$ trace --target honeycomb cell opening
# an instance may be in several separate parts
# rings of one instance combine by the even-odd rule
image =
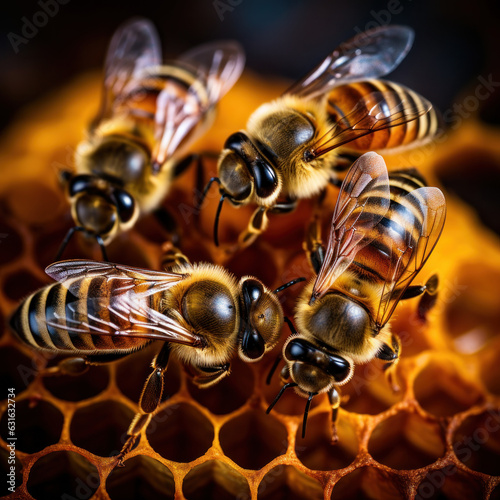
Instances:
[[[37,373],[36,367],[33,361],[19,350],[11,346],[2,346],[2,363],[0,363],[0,377],[4,382],[4,387],[15,388],[17,395],[20,395],[34,379]],[[8,397],[6,392],[0,397],[4,398]]]
[[[287,433],[285,427],[275,419],[267,415],[261,410],[249,409],[244,413],[235,417],[224,424],[220,432],[220,444],[225,454],[241,467],[247,469],[258,470],[278,456],[285,453],[287,448]]]
[[[251,497],[249,485],[245,477],[225,463],[220,461],[210,460],[194,467],[189,472],[184,479],[182,488],[184,496],[187,500],[204,500],[208,498],[212,498],[220,500],[245,499],[250,499]]]
[[[46,447],[58,442],[61,434],[64,418],[60,411],[49,402],[42,400],[38,400],[32,404],[29,399],[24,399],[15,403],[15,423],[16,449],[26,453],[35,453],[42,450]],[[2,439],[7,440],[7,426],[8,413],[5,411],[0,422]]]
[[[331,500],[372,499],[397,500],[402,500],[406,498],[398,486],[397,476],[393,473],[389,472],[369,466],[365,466],[357,469],[342,477],[335,485],[332,492]]]
[[[158,498],[165,499],[173,499],[175,496],[175,487],[173,474],[167,467],[156,460],[146,456],[136,456],[124,462],[124,467],[115,467],[106,480],[106,490],[111,500],[125,500],[148,499]]]
[[[43,383],[46,389],[57,398],[67,401],[81,401],[93,397],[97,395],[106,389],[109,383],[109,371],[107,366],[103,365],[92,365],[86,372],[80,375],[73,376],[67,375],[52,375],[43,377]],[[59,358],[50,361],[49,365],[57,365]]]
[[[190,462],[204,455],[211,446],[214,436],[213,424],[192,405],[183,403],[173,403],[154,415],[146,430],[147,438],[152,448],[164,458],[177,462],[185,463]]]
[[[440,417],[450,416],[466,410],[481,401],[482,397],[478,389],[469,382],[465,380],[452,363],[442,359],[430,361],[420,372],[416,378],[414,384],[414,390],[415,396],[421,407],[433,415]]]
[[[243,406],[252,394],[253,390],[254,377],[251,368],[245,363],[236,357],[231,363],[231,374],[216,385],[205,389],[199,388],[189,380],[189,391],[193,398],[213,413],[219,415],[227,414],[232,412]]]
[[[484,486],[481,480],[459,470],[453,463],[443,468],[429,471],[418,486],[415,500],[436,500],[444,498],[451,498],[455,500],[468,500],[472,498],[481,498]]]
[[[269,499],[276,500],[319,500],[324,498],[322,485],[316,480],[297,470],[294,466],[288,465],[278,465],[268,471],[259,484],[257,498],[260,500],[265,500]]]
[[[57,498],[90,498],[100,486],[100,478],[96,467],[78,453],[70,451],[57,451],[48,454],[38,459],[31,469],[27,483],[28,492],[37,500],[53,500]]]
[[[138,402],[146,381],[152,371],[151,363],[155,355],[158,353],[162,346],[162,342],[156,342],[139,351],[131,354],[116,363],[116,382],[120,391],[135,404]],[[164,376],[164,389],[161,401],[165,401],[177,393],[180,387],[181,379],[179,364],[175,360],[171,360]]]
[[[127,430],[134,416],[134,412],[122,404],[114,401],[109,400],[96,403],[77,409],[72,417],[70,427],[70,434],[71,440],[75,445],[87,450],[96,455],[106,457],[117,455],[122,448],[127,438]]]
[[[452,439],[454,453],[459,460],[472,470],[495,476],[500,476],[500,463],[498,459],[498,455],[500,448],[500,408],[492,408],[479,414],[470,416],[463,422],[455,432]]]
[[[359,450],[359,442],[356,431],[348,421],[342,418],[338,419],[336,425],[339,440],[336,444],[332,444],[331,440],[332,436],[331,431],[331,414],[325,412],[309,417],[307,425],[305,438],[302,440],[302,426],[299,427],[296,438],[295,445],[295,452],[300,461],[307,467],[312,470],[334,470],[341,469],[348,466],[355,458]]]
[[[397,470],[406,470],[417,469],[429,465],[444,455],[445,448],[443,435],[441,426],[437,423],[424,419],[419,414],[401,411],[381,421],[374,429],[369,439],[368,450],[372,457],[380,463]]]
[[[1,254],[2,264],[5,265],[16,259],[24,254],[24,244],[21,236],[12,224],[0,219],[0,228]]]

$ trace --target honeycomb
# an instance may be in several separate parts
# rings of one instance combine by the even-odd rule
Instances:
[[[0,139],[0,262],[1,378],[5,383],[0,405],[0,451],[3,475],[0,494],[10,499],[146,499],[153,498],[204,499],[299,499],[500,498],[500,240],[483,216],[491,212],[494,201],[481,193],[489,178],[498,179],[500,166],[500,130],[484,125],[474,116],[432,146],[387,159],[389,167],[417,165],[432,184],[444,185],[449,208],[447,223],[439,244],[419,277],[422,282],[438,271],[442,287],[435,305],[427,317],[421,313],[423,304],[415,299],[399,305],[391,325],[402,341],[403,351],[398,370],[401,392],[392,393],[377,361],[357,368],[354,378],[344,389],[338,422],[339,444],[329,444],[329,411],[326,397],[314,398],[305,439],[300,438],[305,399],[286,393],[269,415],[264,412],[280,388],[277,375],[269,386],[264,382],[279,348],[254,366],[235,360],[231,376],[209,390],[196,389],[179,365],[172,361],[167,373],[166,398],[122,468],[114,468],[115,458],[123,443],[157,344],[110,365],[95,366],[80,377],[42,377],[38,371],[59,361],[39,354],[15,340],[5,323],[20,299],[51,280],[44,274],[71,222],[68,205],[57,182],[58,170],[72,166],[72,154],[99,101],[99,76],[89,73],[23,111]],[[206,208],[199,215],[193,208],[199,184],[193,168],[177,180],[165,204],[180,228],[182,249],[191,260],[220,262],[237,275],[254,274],[273,288],[297,276],[312,276],[300,246],[313,206],[304,201],[296,212],[271,218],[269,230],[253,246],[234,256],[224,251],[246,225],[252,209],[224,207],[221,219],[221,250],[212,245],[212,225],[218,197],[216,188],[210,193]],[[285,82],[264,80],[248,72],[221,103],[216,124],[193,150],[218,151],[229,133],[244,127],[251,110],[282,92]],[[109,260],[159,270],[162,244],[170,237],[153,216],[146,216],[132,231],[117,238],[109,248]],[[9,468],[7,387],[15,388],[16,417],[15,492],[11,492],[5,479]],[[64,257],[101,258],[98,246],[77,236],[71,242]],[[283,306],[289,318],[302,284],[283,292]],[[337,193],[331,187],[325,203],[325,231]],[[476,198],[484,209],[477,211],[463,199],[479,185]],[[215,172],[215,162],[205,161],[205,180]],[[483,171],[481,186],[475,172]]]

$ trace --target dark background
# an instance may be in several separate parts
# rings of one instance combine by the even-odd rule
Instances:
[[[38,1],[23,1],[5,3],[0,18],[2,32],[0,46],[0,127],[5,126],[19,107],[65,84],[74,76],[85,71],[102,67],[107,44],[117,26],[129,17],[138,15],[151,18],[158,26],[166,57],[174,56],[199,43],[220,38],[235,38],[243,44],[247,53],[247,66],[263,74],[281,75],[293,79],[301,76],[315,65],[335,47],[358,32],[380,24],[404,24],[412,26],[416,32],[414,47],[399,68],[391,75],[391,79],[406,84],[425,96],[444,112],[462,92],[472,91],[478,83],[477,76],[493,74],[493,80],[500,81],[500,2],[482,0],[449,2],[441,0],[387,0],[374,2],[318,0],[303,1],[295,0],[250,0],[124,1],[66,0],[57,13],[26,43],[19,44],[17,54],[7,34],[22,35],[24,16],[31,21],[41,7]],[[481,104],[486,120],[498,122],[498,91],[487,102]],[[44,0],[52,4],[57,0]]]

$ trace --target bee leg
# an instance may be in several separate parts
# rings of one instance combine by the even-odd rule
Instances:
[[[243,249],[247,247],[253,243],[257,238],[266,228],[268,224],[268,220],[267,213],[268,209],[263,207],[258,207],[254,212],[245,231],[239,235],[238,243],[236,249]]]
[[[287,199],[281,202],[275,204],[269,211],[272,213],[277,213],[282,214],[289,213],[293,211],[297,208],[298,202],[298,200],[289,198],[287,198]]]
[[[400,387],[397,381],[396,372],[396,368],[399,360],[401,349],[401,345],[400,338],[393,334],[392,333],[391,338],[392,347],[385,343],[376,355],[377,358],[387,362],[384,366],[386,377],[394,392],[399,392]]]
[[[170,350],[170,345],[166,342],[161,350],[155,357],[152,363],[153,370],[146,381],[139,400],[139,411],[135,416],[127,432],[128,437],[117,458],[118,466],[123,466],[123,459],[130,451],[138,439],[141,432],[146,428],[150,421],[153,414],[157,409],[161,402],[164,386],[164,375],[168,365]]]
[[[421,295],[417,309],[418,318],[423,322],[425,322],[429,311],[435,306],[438,296],[439,280],[437,274],[433,274],[427,281],[425,285],[409,286],[400,299],[403,300],[419,296]]]
[[[191,266],[188,258],[182,253],[180,249],[175,246],[172,242],[166,242],[162,247],[163,254],[161,263],[162,267],[165,271],[170,272],[174,267],[179,266]]]
[[[338,410],[340,406],[340,399],[341,401],[340,395],[338,391],[335,387],[331,387],[333,388],[328,392],[328,396],[330,404],[332,409],[331,420],[331,443],[335,445],[338,441],[338,435],[337,430],[336,423],[338,416]]]
[[[64,375],[77,376],[82,374],[86,372],[89,368],[90,363],[85,358],[81,357],[70,357],[72,358],[67,358],[61,361],[55,366],[44,369],[40,371],[40,376],[53,376]]]
[[[230,374],[230,365],[231,364],[227,363],[221,366],[210,366],[192,365],[191,368],[193,373],[192,377],[193,381],[198,387],[202,388],[206,388],[211,386],[219,382],[223,378]]]
[[[318,274],[324,260],[325,251],[322,243],[321,232],[321,222],[319,214],[315,214],[308,228],[303,246],[308,258],[310,264],[315,273]]]

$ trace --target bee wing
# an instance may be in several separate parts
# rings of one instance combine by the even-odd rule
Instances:
[[[357,103],[352,111],[334,123],[328,131],[311,146],[310,151],[312,158],[316,158],[334,149],[376,132],[408,123],[427,113],[432,108],[432,104],[420,95],[420,100],[408,100],[401,97],[398,93],[391,91],[380,91],[367,94],[366,99]]]
[[[206,119],[208,114],[239,78],[244,67],[245,57],[242,47],[236,41],[219,41],[203,45],[185,53],[177,61],[191,68],[197,76],[196,80],[183,97],[173,93],[168,86],[160,93],[157,99],[157,109],[155,117],[155,132],[156,146],[153,152],[153,160],[154,170],[158,171],[165,162],[182,147],[185,148],[197,138],[208,124]]]
[[[422,223],[417,222],[405,229],[404,243],[394,244],[390,250],[393,264],[389,268],[385,277],[385,281],[376,315],[376,324],[380,327],[384,326],[390,318],[402,295],[426,262],[440,237],[444,225],[446,214],[446,203],[443,193],[436,187],[422,187],[406,195],[403,206],[412,208],[417,214],[416,221],[421,217]]]
[[[157,32],[153,24],[148,19],[136,18],[125,23],[117,29],[110,42],[105,62],[103,99],[100,112],[94,122],[94,126],[101,120],[111,115],[114,103],[125,91],[133,79],[138,77],[144,68],[160,64],[162,59],[161,46]]]
[[[47,274],[58,281],[68,289],[63,317],[53,311],[47,315],[46,322],[48,326],[61,329],[76,334],[86,334],[110,336],[122,336],[154,340],[159,340],[195,346],[202,346],[202,339],[190,330],[182,317],[178,316],[174,319],[153,309],[147,305],[147,298],[156,293],[164,291],[183,279],[183,275],[172,273],[150,271],[132,267],[100,262],[77,260],[54,263],[45,270]],[[80,278],[106,277],[105,290],[100,286],[93,289],[81,289]]]
[[[325,60],[304,77],[289,88],[284,94],[291,94],[308,99],[320,98],[333,87],[342,83],[371,78],[377,78],[387,74],[394,70],[404,58],[410,49],[414,38],[414,32],[410,27],[393,25],[395,26],[382,26],[359,34],[342,44],[326,57]]]
[[[369,244],[373,237],[368,236],[373,228],[380,222],[386,213],[390,205],[388,174],[383,158],[374,152],[370,152],[363,155],[351,166],[342,184],[333,215],[332,224],[324,260],[316,278],[313,289],[312,296],[316,298],[323,296],[350,264],[359,250]]]

